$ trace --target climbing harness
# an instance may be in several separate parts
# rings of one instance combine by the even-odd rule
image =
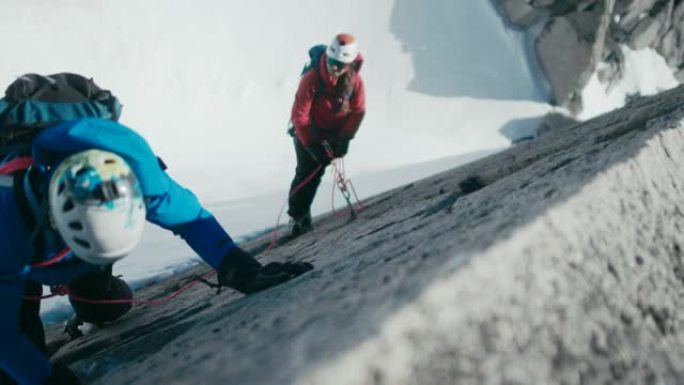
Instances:
[[[336,188],[340,190],[349,210],[349,216],[348,223],[356,219],[358,215],[365,207],[361,202],[350,179],[345,176],[344,163],[343,158],[335,158],[334,151],[327,141],[322,142],[326,155],[330,158],[333,171],[332,206],[332,211],[335,212],[334,201],[334,197]],[[324,165],[318,165],[318,167],[290,192],[286,201],[282,206],[280,210],[271,236],[271,240],[268,246],[264,252],[265,256],[276,245],[278,238],[278,231],[282,214],[290,198],[293,196],[311,181]],[[352,193],[357,203],[355,208],[351,198]]]
[[[270,250],[275,246],[278,239],[278,230],[280,222],[281,217],[285,207],[287,206],[289,199],[293,196],[311,181],[323,167],[322,165],[318,165],[314,171],[309,175],[289,193],[288,198],[282,206],[277,217],[276,223],[272,232],[271,240],[268,246],[264,252],[264,255],[267,255]]]

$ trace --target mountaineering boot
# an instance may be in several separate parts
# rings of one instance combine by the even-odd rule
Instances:
[[[84,324],[84,322],[77,314],[75,314],[67,321],[66,321],[64,329],[64,333],[68,334],[72,341],[76,339],[83,336],[83,332],[78,328]]]
[[[313,229],[312,222],[311,213],[307,213],[298,219],[290,218],[290,234],[292,239],[312,230]]]

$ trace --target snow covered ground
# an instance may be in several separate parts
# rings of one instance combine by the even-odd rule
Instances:
[[[612,86],[607,86],[599,81],[599,73],[605,66],[604,62],[600,64],[597,72],[591,77],[582,94],[584,108],[579,118],[584,120],[623,106],[627,100],[629,96],[640,95],[652,95],[674,87],[679,84],[664,59],[650,48],[634,51],[625,46],[621,46],[625,60],[624,76]]]
[[[346,168],[362,198],[462,163],[469,154],[482,154],[504,148],[511,143],[501,130],[514,124],[530,124],[550,110],[547,84],[528,55],[530,39],[522,33],[508,29],[489,1],[431,0],[430,5],[410,0],[349,0],[344,2],[325,0],[230,0],[153,0],[142,2],[134,0],[6,0],[0,18],[0,33],[16,38],[0,40],[3,59],[0,63],[0,84],[6,84],[25,72],[51,73],[65,71],[87,74],[120,97],[124,105],[122,122],[142,133],[168,165],[170,174],[197,193],[237,239],[274,224],[296,165],[291,142],[285,131],[299,72],[311,45],[328,42],[337,32],[346,31],[356,35],[366,60],[362,72],[367,88],[367,116],[346,160]],[[117,272],[134,281],[169,271],[193,258],[191,250],[170,234],[150,227],[141,246],[128,258],[117,264]],[[592,99],[590,114],[598,114],[618,106],[619,97]],[[320,190],[313,214],[330,210],[330,190]],[[592,82],[589,95],[602,95]],[[652,88],[651,78],[636,86]]]

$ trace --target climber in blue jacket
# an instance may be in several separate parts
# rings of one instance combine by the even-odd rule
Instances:
[[[179,235],[205,261],[217,271],[219,284],[247,294],[257,292],[291,279],[313,268],[311,264],[303,262],[274,263],[264,266],[236,244],[209,211],[203,208],[194,194],[177,183],[164,171],[164,167],[143,138],[111,117],[93,114],[84,118],[66,120],[35,130],[17,130],[15,125],[6,124],[3,108],[7,108],[0,99],[0,133],[6,150],[0,161],[0,306],[4,309],[0,322],[0,370],[21,385],[79,384],[77,377],[64,365],[50,363],[44,355],[45,345],[44,331],[38,314],[39,304],[22,299],[25,295],[42,294],[42,285],[65,285],[83,297],[105,299],[131,298],[130,290],[124,281],[111,275],[111,265],[130,251],[139,241],[145,219]],[[108,321],[125,313],[131,305],[89,307],[71,300],[78,315],[80,305],[86,315],[100,321]],[[19,141],[22,132],[29,132],[27,140]],[[14,382],[0,378],[0,384]],[[6,135],[12,127],[13,135]]]

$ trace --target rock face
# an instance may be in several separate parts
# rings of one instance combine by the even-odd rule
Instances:
[[[684,200],[684,86],[652,97],[636,99],[629,106],[565,130],[559,130],[472,163],[367,199],[366,208],[353,223],[335,214],[316,219],[316,230],[258,257],[263,260],[311,260],[317,269],[285,284],[248,297],[227,291],[217,296],[211,289],[198,285],[169,303],[153,307],[138,306],[111,326],[68,343],[58,327],[49,330],[53,359],[69,364],[87,384],[447,384],[637,384],[680,383],[684,375]],[[198,269],[137,293],[137,298],[159,298],[205,268]],[[266,248],[267,236],[244,246],[257,252]]]
[[[539,137],[548,135],[553,132],[564,130],[569,130],[573,128],[571,127],[580,123],[580,122],[572,118],[556,112],[552,112],[545,115],[540,126],[537,131],[537,136]]]
[[[579,112],[581,108],[581,96],[579,92],[578,85],[584,86],[595,71],[596,65],[602,60],[605,49],[606,35],[610,22],[610,18],[615,0],[603,0],[595,3],[594,7],[584,7],[574,12],[554,17],[546,26],[538,38],[536,44],[536,52],[543,70],[552,86],[554,98],[552,102],[569,107],[572,112]]]
[[[511,24],[520,28],[528,28],[538,22],[546,23],[536,40],[536,52],[541,65],[553,89],[553,101],[577,114],[581,109],[582,101],[579,93],[586,84],[591,74],[596,72],[598,62],[606,62],[611,69],[602,71],[602,81],[610,84],[622,76],[623,60],[619,45],[626,45],[635,50],[651,48],[660,53],[675,72],[679,81],[684,83],[684,1],[679,0],[510,0],[495,0]]]

